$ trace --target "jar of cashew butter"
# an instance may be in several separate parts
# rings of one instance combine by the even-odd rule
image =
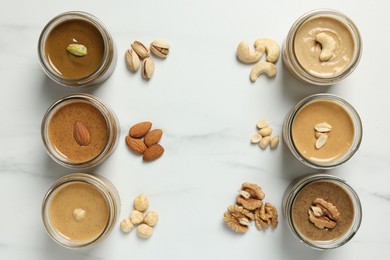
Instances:
[[[111,182],[102,176],[82,173],[74,173],[65,176],[56,181],[49,189],[44,197],[42,204],[42,217],[44,225],[50,237],[56,242],[62,246],[72,249],[83,249],[96,245],[106,239],[114,227],[120,212],[120,200],[118,192]]]
[[[287,189],[284,195],[282,208],[286,222],[291,231],[296,238],[307,245],[315,249],[333,249],[341,246],[350,241],[359,229],[362,219],[362,207],[358,196],[352,187],[343,180],[332,175],[319,173],[304,176],[294,181]]]
[[[38,44],[38,52],[39,60],[43,69],[47,76],[57,83],[64,86],[75,87],[83,87],[104,82],[110,76],[116,67],[117,51],[112,37],[108,30],[101,21],[94,16],[85,12],[73,11],[60,14],[49,21],[42,31]]]
[[[292,26],[285,40],[283,48],[283,60],[286,67],[293,76],[299,80],[315,85],[332,85],[344,79],[353,72],[360,60],[362,52],[362,42],[360,34],[355,24],[345,15],[338,11],[327,9],[318,9],[307,13],[300,17]]]

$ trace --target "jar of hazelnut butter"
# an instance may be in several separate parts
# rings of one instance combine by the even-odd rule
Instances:
[[[356,110],[345,100],[337,96],[330,94],[316,94],[307,97],[302,100],[295,106],[291,110],[284,121],[283,130],[283,138],[285,143],[295,157],[304,164],[313,168],[320,169],[329,169],[341,165],[350,159],[359,148],[362,138],[362,124],[359,116]]]
[[[283,200],[283,214],[286,220],[288,226],[296,238],[313,248],[318,249],[331,249],[339,247],[350,241],[359,229],[362,218],[362,210],[359,198],[355,191],[343,180],[337,177],[326,174],[311,174],[294,181],[286,191]]]
[[[93,15],[83,12],[67,12],[59,15],[50,20],[41,33],[38,44],[38,54],[41,65],[45,73],[58,84],[71,87],[82,87],[100,83],[107,79],[111,75],[114,70],[116,65],[117,53],[113,39],[104,24]]]
[[[87,169],[96,166],[105,160],[115,149],[120,135],[120,127],[116,116],[110,108],[100,100],[92,95],[84,94],[74,94],[61,98],[49,107],[43,118],[41,128],[42,139],[47,152],[52,159],[61,165],[73,169]]]
[[[81,249],[93,246],[104,240],[112,230],[119,215],[120,209],[120,199],[117,191],[113,185],[104,177],[97,175],[78,173],[74,173],[65,176],[56,181],[49,189],[44,197],[42,205],[42,217],[45,228],[52,239],[59,244],[65,247],[73,249]]]
[[[362,52],[362,43],[360,34],[355,24],[347,16],[340,12],[334,10],[324,9],[319,9],[307,13],[300,17],[292,26],[285,40],[283,49],[283,60],[286,67],[294,77],[304,82],[316,85],[332,85],[342,80],[352,73],[357,66],[360,60]]]

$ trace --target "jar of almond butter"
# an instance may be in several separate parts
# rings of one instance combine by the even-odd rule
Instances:
[[[43,118],[41,128],[42,139],[47,152],[52,159],[61,165],[73,169],[87,169],[95,166],[103,162],[115,149],[120,133],[119,122],[113,111],[104,103],[99,99],[91,95],[85,94],[74,94],[61,98],[49,107]]]

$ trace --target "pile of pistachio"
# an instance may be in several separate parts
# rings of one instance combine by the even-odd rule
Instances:
[[[125,59],[128,69],[134,72],[138,71],[141,64],[142,59],[142,77],[147,80],[152,77],[155,69],[155,64],[153,60],[150,55],[151,52],[156,56],[160,58],[165,58],[169,55],[170,45],[164,41],[160,40],[154,40],[150,45],[150,49],[146,47],[143,43],[139,41],[135,41],[131,44],[131,48],[126,51],[125,55]]]

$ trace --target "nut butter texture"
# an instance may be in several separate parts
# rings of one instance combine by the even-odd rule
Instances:
[[[89,103],[81,102],[75,102],[65,105],[56,112],[51,119],[49,125],[49,139],[51,143],[59,153],[70,161],[75,162],[84,162],[92,159],[99,155],[106,145],[108,132],[106,120],[100,111]],[[83,146],[78,143],[74,137],[74,127],[77,122],[81,122],[86,129],[88,129],[90,143],[89,141],[88,145]]]
[[[316,181],[316,182],[308,184],[300,191],[295,200],[292,209],[292,219],[295,227],[302,237],[312,240],[319,241],[326,241],[339,238],[347,232],[351,226],[354,219],[354,207],[351,198],[343,188],[333,182],[327,181]],[[317,227],[309,221],[308,211],[311,207],[313,201],[318,198],[322,198],[336,206],[340,213],[338,222],[333,229],[321,229]]]
[[[102,63],[104,51],[104,41],[98,29],[89,22],[75,19],[61,23],[51,31],[47,39],[45,47],[46,56],[54,70],[65,78],[72,79],[78,79],[89,75],[95,71]],[[81,57],[75,56],[67,51],[68,44],[82,44],[88,48],[88,54]]]
[[[72,241],[89,241],[98,237],[104,230],[107,225],[109,217],[109,211],[107,202],[99,190],[92,185],[82,182],[75,182],[70,184],[67,184],[56,193],[50,205],[50,221],[60,234]],[[81,210],[85,211],[85,216],[82,218],[76,218],[74,215],[75,210]]]
[[[313,75],[324,77],[331,77],[340,74],[348,68],[354,55],[355,48],[353,36],[348,28],[340,21],[334,18],[322,16],[320,16],[308,20],[297,30],[294,43],[294,48],[297,60],[303,68]],[[321,33],[325,33],[331,37],[332,37],[335,42],[335,48],[333,52],[333,56],[327,61],[320,61],[321,49],[321,44],[316,40],[316,36]]]
[[[295,116],[292,126],[292,140],[296,148],[300,154],[310,160],[320,162],[328,162],[339,158],[346,154],[352,144],[354,136],[354,126],[351,118],[347,111],[335,102],[322,100],[311,102],[300,109]],[[332,130],[327,134],[328,136],[326,144],[319,149],[315,148],[316,138],[316,133],[315,126],[322,122],[326,122],[332,126]]]

